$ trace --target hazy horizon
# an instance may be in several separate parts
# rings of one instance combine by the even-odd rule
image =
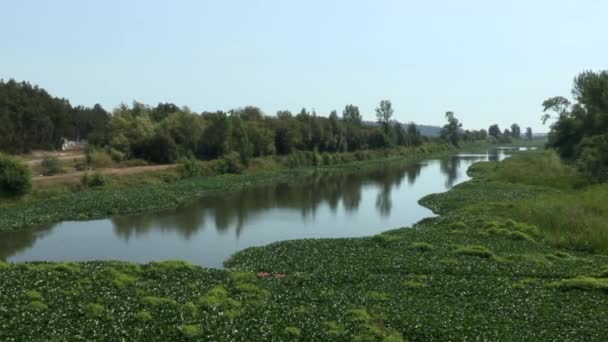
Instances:
[[[28,81],[45,89],[55,96],[67,98],[74,105],[91,106],[98,102],[110,111],[122,102],[130,103],[134,100],[151,105],[164,102],[186,105],[196,112],[220,110],[255,105],[268,114],[284,109],[296,112],[305,107],[323,116],[350,103],[360,107],[365,120],[375,121],[374,109],[381,99],[392,100],[397,121],[431,125],[443,125],[445,111],[453,110],[466,128],[477,129],[496,123],[503,129],[515,122],[536,132],[549,131],[540,121],[541,103],[546,97],[557,95],[569,96],[573,77],[581,71],[606,69],[605,58],[608,52],[604,14],[608,12],[608,4],[595,1],[514,1],[507,3],[490,3],[470,0],[458,2],[434,1],[422,3],[407,1],[348,1],[292,3],[276,1],[226,1],[219,3],[191,1],[107,1],[96,3],[63,0],[50,2],[35,1],[1,2],[5,14],[0,26],[3,37],[0,78]]]

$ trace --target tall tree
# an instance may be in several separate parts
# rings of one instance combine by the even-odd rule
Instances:
[[[525,132],[526,138],[526,139],[531,140],[532,140],[533,136],[532,129],[531,127],[527,127],[526,130],[526,134]]]
[[[392,103],[388,100],[381,100],[378,107],[376,108],[376,112],[377,120],[383,127],[385,134],[389,134],[388,133],[390,129],[390,124],[392,116],[394,112],[392,107]]]
[[[342,113],[342,117],[345,122],[354,124],[359,125],[362,123],[362,117],[360,113],[359,109],[356,105],[348,104],[350,105],[346,105]]]
[[[498,124],[494,124],[489,127],[488,132],[489,135],[495,138],[498,138],[501,134],[500,128],[499,128]]]
[[[443,127],[441,131],[441,137],[445,140],[458,147],[460,136],[460,130],[462,125],[456,117],[452,111],[447,111],[445,115],[447,122]]]
[[[511,136],[514,138],[519,139],[521,136],[521,130],[519,125],[515,123],[511,125]]]

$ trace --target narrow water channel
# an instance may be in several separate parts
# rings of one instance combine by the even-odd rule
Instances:
[[[245,248],[290,239],[370,236],[390,229],[411,225],[423,218],[433,215],[431,211],[419,205],[417,201],[425,195],[445,191],[457,184],[469,179],[466,169],[475,162],[486,160],[501,160],[506,156],[503,149],[495,149],[482,154],[458,154],[442,159],[432,159],[412,165],[391,164],[356,172],[322,173],[295,181],[252,188],[226,194],[206,197],[172,210],[88,221],[64,222],[50,226],[0,234],[0,259],[7,261],[68,261],[113,260],[144,262],[172,259],[186,260],[202,266],[221,268],[222,262],[232,254]]]

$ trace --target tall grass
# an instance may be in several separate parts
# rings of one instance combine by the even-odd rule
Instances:
[[[489,181],[528,185],[553,188],[553,191],[539,191],[538,195],[532,198],[520,198],[489,210],[494,214],[535,225],[543,231],[545,240],[554,246],[576,250],[598,252],[608,252],[608,184],[600,185],[593,185],[572,166],[562,162],[554,151],[543,151],[539,152],[518,154],[500,163],[488,163],[477,165],[472,169],[475,174]]]
[[[608,184],[590,186],[583,190],[568,192],[545,194],[533,199],[519,201],[514,203],[508,213],[518,220],[531,223],[541,228],[545,235],[545,239],[550,243],[558,247],[595,252],[608,252]]]
[[[499,164],[495,164],[493,171],[488,177],[493,180],[531,185],[552,187],[560,189],[567,189],[580,188],[589,182],[572,166],[564,163],[553,150],[546,151],[520,154],[515,157],[507,159]]]

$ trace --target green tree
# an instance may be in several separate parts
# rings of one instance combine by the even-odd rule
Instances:
[[[223,112],[217,112],[206,115],[208,124],[199,143],[198,155],[204,158],[211,159],[217,158],[222,156],[230,151],[230,143],[232,132],[232,126],[229,117]]]
[[[253,148],[253,156],[256,157],[268,155],[272,155],[276,153],[275,142],[275,132],[271,129],[258,124],[254,122],[255,123],[248,123],[246,128],[248,137],[251,144]]]
[[[4,154],[0,153],[0,195],[9,197],[14,196],[20,196],[26,194],[31,190],[32,184],[31,180],[32,176],[29,167],[17,159]]]
[[[177,146],[173,139],[168,135],[164,133],[156,133],[147,142],[141,152],[141,156],[145,159],[157,163],[175,163],[178,157]]]
[[[238,152],[240,159],[242,164],[248,165],[250,159],[253,154],[253,146],[250,144],[248,134],[243,122],[237,113],[231,116],[232,132],[232,146],[234,146],[235,151]]]
[[[501,133],[499,126],[496,124],[489,126],[488,133],[489,135],[495,138],[500,138],[498,137],[502,134]]]
[[[422,136],[419,130],[416,125],[417,124],[411,123],[407,126],[407,135],[408,145],[411,146],[418,146],[422,144]]]
[[[456,117],[452,111],[447,111],[445,115],[447,122],[443,127],[441,131],[441,137],[445,140],[456,146],[458,146],[460,138],[460,130],[462,125]]]
[[[514,138],[519,139],[521,136],[521,130],[519,125],[515,123],[511,125],[511,136]]]
[[[360,125],[362,122],[362,115],[361,115],[358,107],[354,105],[350,104],[346,105],[342,113],[342,117],[343,121],[357,125]]]
[[[603,157],[608,149],[607,137],[608,133],[608,91],[608,71],[593,72],[587,70],[575,77],[572,94],[576,103],[572,104],[566,99],[560,96],[549,98],[543,102],[544,113],[550,112],[557,115],[556,120],[551,126],[547,146],[555,149],[562,158],[576,161],[579,168],[587,174],[590,178],[601,181],[608,180],[608,158]],[[550,116],[546,113],[543,117],[544,122]]]
[[[526,130],[526,134],[525,132],[526,139],[531,140],[532,140],[533,136],[532,129],[531,127],[527,127]]]
[[[377,120],[382,126],[386,135],[390,129],[390,124],[392,116],[394,112],[392,107],[392,103],[388,100],[381,100],[378,107],[376,108],[376,112]]]

